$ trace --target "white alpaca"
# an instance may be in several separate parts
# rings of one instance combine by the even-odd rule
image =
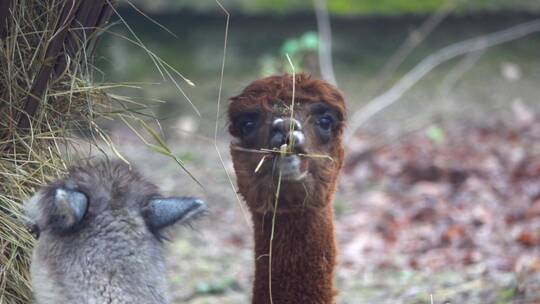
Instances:
[[[185,223],[203,212],[206,208],[205,203],[194,198],[182,197],[165,198],[161,197],[156,186],[146,181],[138,173],[119,163],[100,162],[71,169],[67,178],[45,186],[25,205],[32,229],[40,235],[33,253],[31,271],[35,302],[39,304],[78,303],[83,304],[122,303],[161,304],[168,303],[165,264],[162,254],[160,230],[177,222]]]

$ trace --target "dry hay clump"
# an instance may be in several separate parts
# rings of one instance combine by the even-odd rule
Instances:
[[[33,236],[26,230],[21,212],[21,203],[32,194],[38,186],[62,174],[67,166],[70,158],[70,147],[74,146],[76,129],[94,137],[108,138],[94,123],[96,118],[110,115],[118,105],[101,90],[105,87],[92,85],[93,68],[91,60],[98,34],[109,18],[111,9],[110,3],[101,1],[9,0],[0,2],[0,186],[0,303],[29,303],[31,297],[28,272],[29,256],[34,240]]]

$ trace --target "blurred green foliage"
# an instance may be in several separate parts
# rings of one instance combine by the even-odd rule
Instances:
[[[331,14],[338,15],[387,15],[420,14],[430,13],[449,3],[456,2],[456,12],[461,13],[503,11],[519,11],[523,12],[540,11],[540,0],[534,0],[419,0],[327,0],[328,8]],[[221,0],[222,4],[232,13],[255,14],[284,14],[300,12],[311,12],[313,8],[313,0]],[[208,13],[218,12],[219,8],[214,1],[186,0],[181,1],[175,0],[131,0],[138,6],[148,11],[159,13],[167,13],[185,9]]]
[[[436,125],[432,125],[426,130],[426,134],[429,139],[434,143],[437,144],[441,144],[444,142],[445,138],[445,134],[444,130],[440,127]]]
[[[427,13],[436,10],[447,2],[450,1],[440,0],[411,0],[407,1],[385,0],[364,1],[348,0],[332,0],[328,2],[329,11],[337,14],[354,15],[367,15],[374,14],[389,15],[407,13]]]
[[[220,280],[213,282],[198,282],[196,289],[196,294],[222,294],[228,289],[234,288],[238,284],[234,278],[230,277],[225,277]]]
[[[318,33],[310,31],[305,33],[298,37],[291,38],[285,40],[280,49],[280,54],[277,56],[273,54],[264,54],[259,60],[259,64],[261,68],[259,75],[263,77],[286,72],[291,74],[292,70],[289,63],[286,59],[286,55],[289,55],[297,73],[304,72],[314,72],[316,61],[319,44]]]

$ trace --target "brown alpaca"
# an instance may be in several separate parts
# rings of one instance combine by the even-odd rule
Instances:
[[[259,304],[270,303],[279,304],[292,303],[326,304],[334,302],[333,272],[336,262],[336,249],[332,203],[339,171],[343,160],[342,136],[346,111],[343,96],[333,86],[305,75],[297,75],[295,81],[294,112],[291,120],[293,78],[289,75],[270,77],[255,81],[246,87],[241,94],[232,98],[229,106],[230,132],[238,141],[231,144],[231,152],[238,181],[239,191],[248,204],[254,223],[255,249],[255,278],[252,303]],[[279,150],[287,147],[287,154],[273,153],[261,154],[261,149]],[[280,185],[277,203],[276,198],[278,181]],[[268,265],[271,254],[271,273]],[[263,155],[266,159],[261,163]]]

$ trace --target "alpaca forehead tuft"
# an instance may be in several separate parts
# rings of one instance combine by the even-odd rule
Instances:
[[[123,207],[130,201],[136,201],[141,202],[149,198],[158,194],[158,187],[149,182],[137,171],[131,168],[127,164],[117,161],[107,162],[86,163],[82,165],[74,167],[70,170],[69,174],[63,184],[70,189],[82,191],[89,196],[92,203],[102,202],[107,203],[113,207],[119,208]]]
[[[234,118],[235,113],[243,112],[262,109],[268,112],[274,112],[274,104],[283,104],[288,107],[292,102],[293,84],[292,75],[285,74],[280,76],[272,76],[254,81],[250,84],[238,95],[230,98],[229,113],[230,121]],[[333,86],[324,81],[312,78],[304,74],[300,74],[295,77],[294,85],[295,97],[295,103],[314,102],[325,102],[338,112],[339,119],[344,120],[346,116],[346,108],[343,95]]]

